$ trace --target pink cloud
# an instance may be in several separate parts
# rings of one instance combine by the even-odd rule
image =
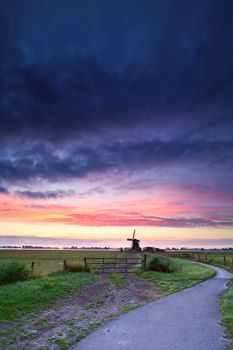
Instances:
[[[212,227],[219,226],[233,225],[233,221],[230,220],[225,222],[223,221],[216,221],[203,218],[188,218],[184,217],[178,218],[162,217],[143,215],[139,213],[110,210],[105,211],[97,211],[86,213],[72,213],[59,218],[51,218],[43,220],[49,222],[60,222],[64,224],[71,224],[83,226],[94,226],[98,227],[107,226],[144,226],[167,227],[201,227],[208,226]]]

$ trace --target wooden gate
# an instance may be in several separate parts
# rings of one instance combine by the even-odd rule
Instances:
[[[91,269],[93,271],[101,273],[106,273],[111,271],[115,271],[123,273],[131,273],[135,271],[135,269],[141,269],[144,263],[144,259],[141,257],[134,257],[120,258],[114,257],[116,258],[84,258],[84,263],[86,267]]]

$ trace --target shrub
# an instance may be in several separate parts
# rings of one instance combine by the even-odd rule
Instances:
[[[19,261],[12,261],[10,262],[1,264],[0,267],[0,284],[6,284],[15,282],[25,280],[29,278],[29,271],[25,264],[23,262]]]
[[[85,265],[79,264],[72,264],[66,263],[66,265],[64,271],[67,272],[90,272],[90,268],[88,267],[83,266]]]
[[[180,267],[178,263],[168,257],[162,256],[155,256],[149,263],[147,269],[153,271],[161,272],[166,273],[171,273],[176,272],[180,270]]]

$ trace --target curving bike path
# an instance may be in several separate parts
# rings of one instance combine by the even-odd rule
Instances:
[[[222,269],[214,266],[210,266],[216,271],[216,276],[193,287],[171,295],[143,306],[108,322],[90,334],[73,348],[73,350],[181,350],[223,350],[229,343],[224,334],[224,330],[220,323],[221,317],[219,306],[219,296],[227,287],[227,282],[233,275]]]

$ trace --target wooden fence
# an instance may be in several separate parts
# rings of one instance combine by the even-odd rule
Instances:
[[[168,255],[172,257],[195,260],[197,261],[211,263],[218,263],[222,265],[233,265],[233,258],[232,253],[228,254],[223,254],[219,253],[215,254],[214,252],[209,253],[193,252],[187,252],[183,251],[185,252],[167,252],[166,255]]]
[[[133,272],[138,269],[145,268],[147,260],[147,256],[145,253],[143,256],[137,257],[133,257],[131,256],[122,258],[116,257],[107,258],[107,257],[100,258],[98,257],[94,258],[90,257],[82,259],[84,266],[94,272],[101,273],[106,273],[112,270],[123,273],[129,273]],[[52,266],[49,266],[48,273],[42,273],[44,268],[46,271],[47,265],[43,260],[43,267],[40,261],[32,261],[30,264],[31,276],[42,275],[46,275],[52,272],[63,271],[67,271],[67,264],[75,265],[78,264],[82,264],[81,260],[72,259],[72,261],[68,260],[58,261],[53,262]]]

